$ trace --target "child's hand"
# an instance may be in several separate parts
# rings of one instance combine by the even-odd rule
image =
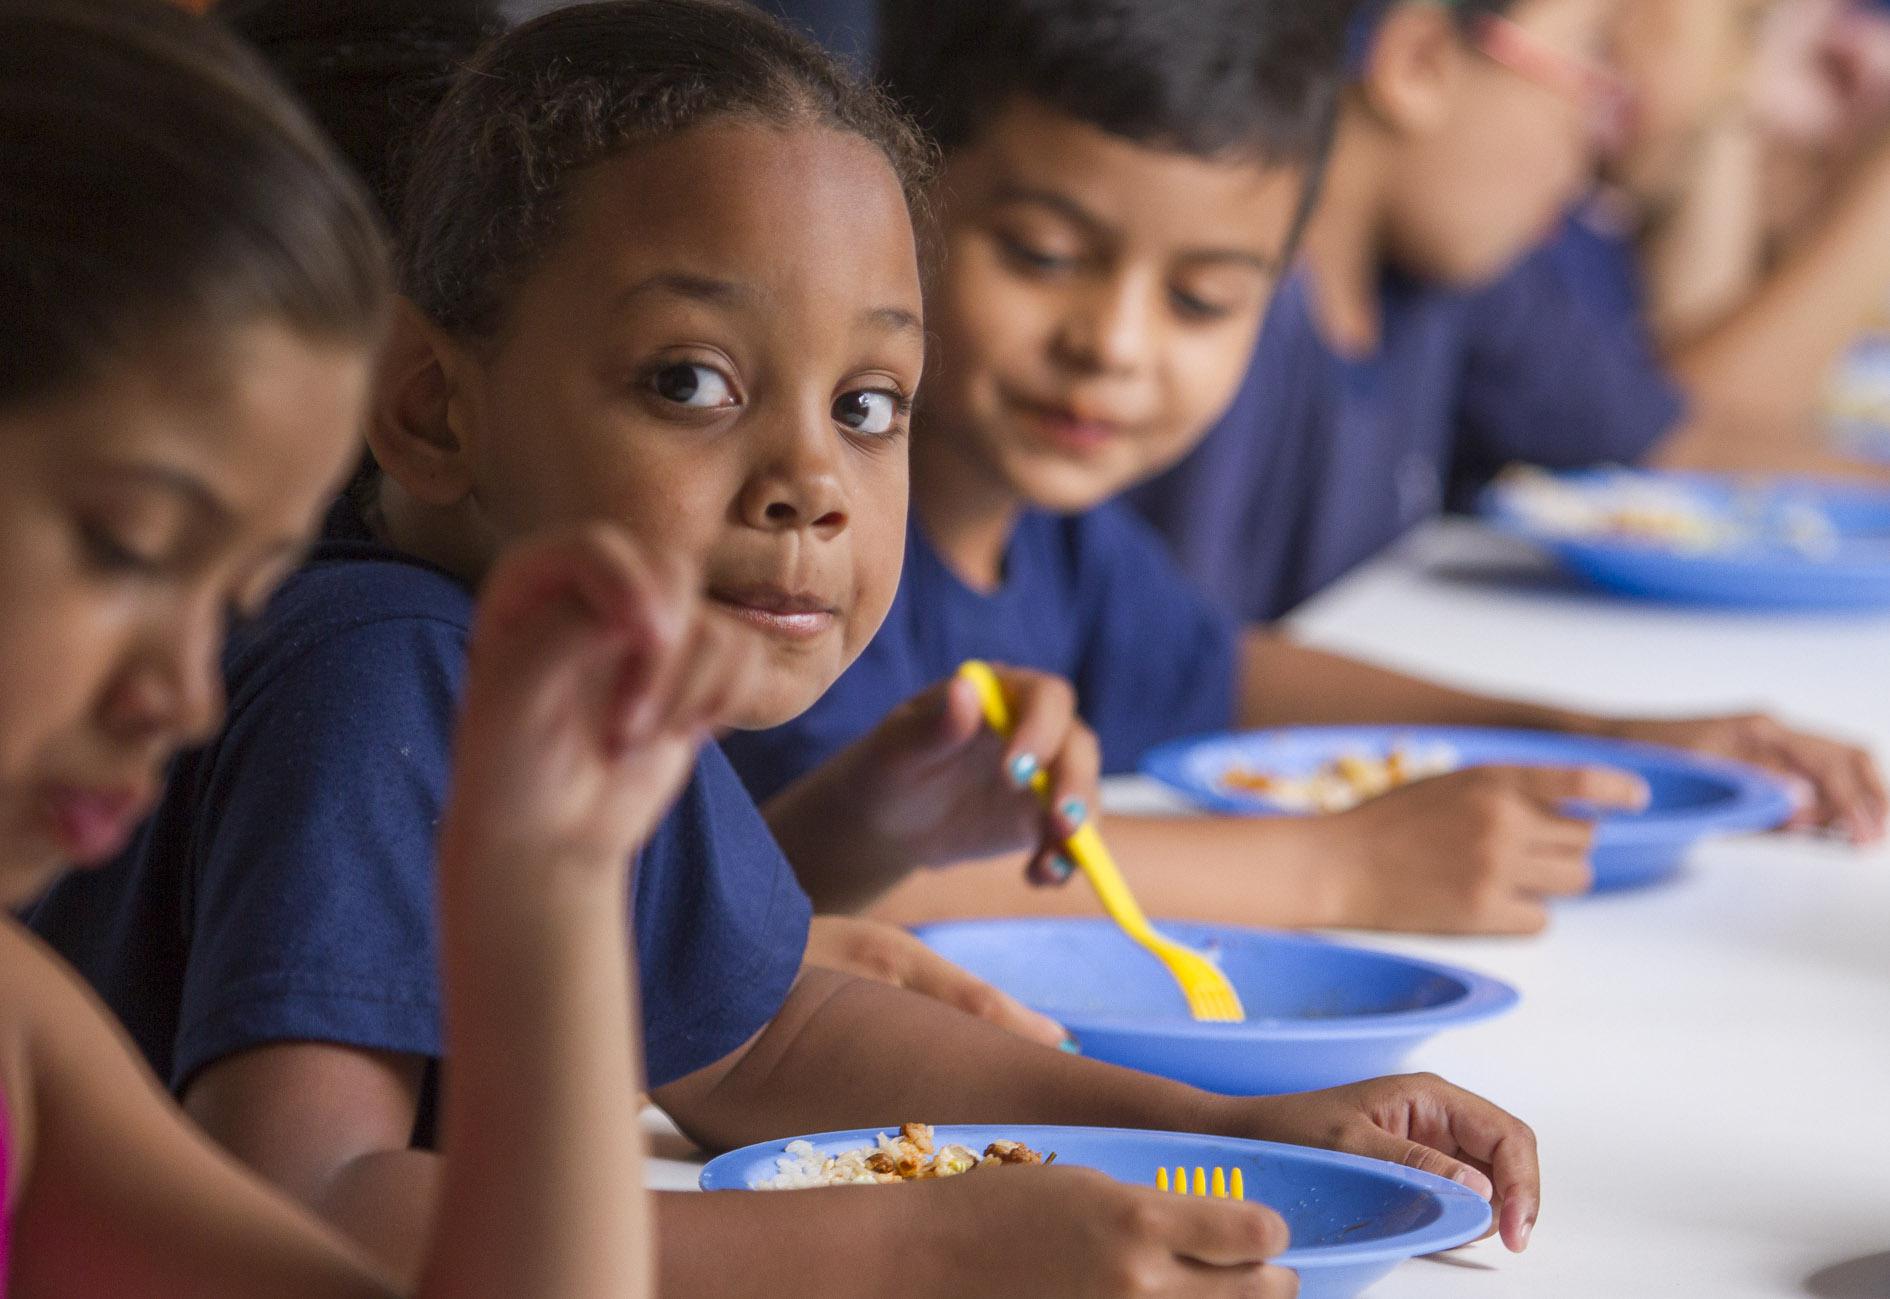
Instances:
[[[943,958],[907,931],[889,924],[860,917],[818,916],[812,921],[805,963],[889,984],[932,998],[1037,1044],[1061,1048],[1069,1039],[1062,1026]]]
[[[1332,1149],[1388,1161],[1447,1177],[1492,1200],[1495,1226],[1509,1250],[1525,1249],[1540,1209],[1540,1178],[1535,1135],[1527,1125],[1492,1103],[1430,1074],[1375,1079],[1346,1087],[1254,1100],[1217,1098],[1216,1105],[1224,1107],[1214,1130],[1237,1135]]]
[[[1126,1185],[1086,1168],[1003,1168],[899,1189],[899,1194],[921,1189],[927,1229],[913,1236],[914,1277],[955,1278],[946,1293],[961,1294],[973,1267],[987,1268],[990,1292],[1044,1299],[1092,1299],[1096,1296],[1136,1296],[1140,1299],[1290,1299],[1299,1289],[1294,1273],[1265,1265],[1288,1247],[1288,1228],[1276,1212],[1257,1203],[1187,1197]]]
[[[523,545],[500,561],[484,586],[471,644],[466,691],[455,752],[453,796],[445,827],[460,851],[532,864],[574,864],[621,876],[630,855],[659,822],[691,772],[697,748],[717,721],[738,705],[750,685],[760,649],[749,632],[703,607],[690,574],[652,559],[616,528],[594,524]]]
[[[1872,756],[1862,748],[1843,742],[1792,730],[1767,715],[1752,714],[1717,718],[1624,721],[1609,725],[1607,733],[1618,738],[1677,747],[1747,763],[1789,776],[1806,786],[1807,795],[1791,827],[1841,830],[1857,845],[1882,840],[1890,805],[1884,778]]]
[[[1645,806],[1648,791],[1638,778],[1606,768],[1476,767],[1412,783],[1347,811],[1310,822],[1311,831],[1329,840],[1330,877],[1338,896],[1332,911],[1341,925],[1420,932],[1477,933],[1535,933],[1547,926],[1546,898],[1583,893],[1592,885],[1593,822],[1566,814],[1564,804],[1572,800],[1629,808]]]
[[[1095,735],[1077,718],[1075,692],[1064,680],[1038,672],[995,666],[1017,724],[1008,742],[985,727],[975,687],[956,676],[934,685],[897,708],[875,730],[828,765],[841,770],[876,838],[909,865],[942,865],[1022,850],[1030,853],[1032,878],[1041,883],[1063,881],[1069,872],[1052,866],[1063,842],[1088,818],[1096,802],[1100,755]],[[1029,785],[1039,769],[1047,773],[1053,797],[1047,810]]]

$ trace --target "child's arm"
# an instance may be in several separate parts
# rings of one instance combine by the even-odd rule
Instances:
[[[1241,724],[1254,727],[1306,724],[1382,724],[1486,726],[1546,730],[1663,744],[1748,762],[1803,781],[1812,794],[1800,822],[1843,831],[1858,843],[1881,838],[1890,803],[1882,776],[1868,751],[1845,742],[1793,730],[1765,715],[1747,714],[1695,719],[1614,718],[1470,693],[1300,644],[1281,631],[1255,627],[1244,635],[1240,690]]]
[[[1138,901],[1151,913],[1202,922],[1303,927],[1351,927],[1409,932],[1529,934],[1547,927],[1549,898],[1584,893],[1593,879],[1588,860],[1594,825],[1561,814],[1562,801],[1631,802],[1642,793],[1638,781],[1609,771],[1481,768],[1414,783],[1342,814],[1301,818],[1107,816],[1101,828]],[[1078,880],[1058,889],[1031,888],[1009,860],[916,875],[876,905],[872,915],[895,923],[916,924],[967,916],[1094,915],[1100,910],[1092,892]]]
[[[690,574],[654,571],[624,535],[601,525],[528,546],[499,566],[482,595],[455,753],[453,787],[440,835],[440,904],[449,1050],[437,1223],[421,1282],[429,1294],[608,1296],[648,1293],[651,1251],[637,1106],[642,1066],[629,933],[628,862],[685,783],[707,731],[749,687],[757,645],[731,622],[703,611]]]
[[[1054,1123],[1222,1133],[1341,1149],[1437,1172],[1495,1197],[1504,1240],[1516,1249],[1524,1244],[1540,1198],[1534,1140],[1527,1126],[1490,1103],[1429,1076],[1384,1079],[1350,1088],[1275,1098],[1219,1098],[1170,1081],[1038,1047],[921,997],[877,984],[809,971],[771,1025],[748,1047],[710,1069],[659,1091],[656,1099],[687,1132],[713,1149],[801,1132],[857,1126],[860,1114],[883,1114],[888,1121]],[[1053,1222],[1053,1205],[1040,1208],[1044,1223]]]
[[[975,689],[956,677],[940,682],[898,707],[874,730],[768,800],[763,813],[818,911],[847,913],[861,909],[916,869],[1025,849],[1033,854],[1032,869],[1041,879],[1059,846],[1094,808],[1100,757],[1095,738],[1076,716],[1074,691],[1065,681],[1042,673],[998,667],[1018,725],[1007,742],[985,727]],[[1049,773],[1052,811],[1030,792],[1030,779],[1039,769]]]
[[[1890,136],[1857,165],[1818,220],[1735,308],[1707,327],[1666,347],[1668,363],[1694,401],[1693,418],[1660,449],[1662,461],[1689,467],[1748,469],[1763,448],[1817,422],[1818,402],[1831,367],[1859,332],[1881,311],[1890,286],[1890,242],[1882,234],[1890,225]]]

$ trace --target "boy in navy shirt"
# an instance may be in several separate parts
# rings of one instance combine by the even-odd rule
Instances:
[[[948,164],[932,191],[943,254],[928,289],[928,319],[939,349],[916,425],[906,579],[886,624],[864,655],[814,707],[777,731],[732,736],[726,747],[822,908],[878,901],[879,913],[898,919],[1086,908],[1080,892],[1026,889],[1009,861],[910,876],[886,855],[839,868],[810,848],[838,791],[871,788],[885,762],[881,739],[861,739],[905,697],[975,655],[1067,676],[1101,744],[1104,771],[1129,771],[1152,742],[1225,726],[1326,722],[1447,723],[1575,730],[1678,743],[1789,766],[1819,785],[1818,817],[1873,836],[1885,815],[1881,785],[1866,754],[1758,719],[1620,721],[1465,694],[1308,649],[1261,628],[1240,629],[1191,591],[1148,530],[1108,499],[1182,456],[1220,414],[1240,381],[1270,290],[1294,243],[1298,177],[1268,157],[1293,151],[1285,123],[1313,138],[1318,119],[1270,111],[1276,136],[1232,134],[1241,106],[1135,88],[1119,50],[1164,42],[1209,64],[1217,55],[1210,35],[1114,33],[1038,21],[1053,0],[966,3],[884,10],[882,77],[943,143]],[[1480,769],[1417,783],[1338,816],[1258,821],[1112,817],[1110,843],[1151,911],[1206,919],[1436,930],[1531,931],[1546,923],[1545,898],[1586,888],[1592,826],[1562,813],[1566,798],[1632,803],[1641,791],[1617,772]],[[1291,360],[1264,376],[1301,400]],[[1459,38],[1449,9],[1422,5],[1450,41]],[[1299,479],[1260,478],[1262,489],[1290,495]],[[1260,465],[1226,476],[1230,490],[1247,489]],[[1342,443],[1332,453],[1371,457],[1379,447]],[[1566,111],[1552,98],[1536,114]]]
[[[329,543],[232,661],[230,726],[178,779],[151,834],[97,891],[53,895],[39,919],[166,1063],[190,1111],[237,1154],[403,1267],[432,1207],[426,1100],[439,1060],[427,877],[443,740],[461,671],[467,597],[508,542],[546,526],[609,517],[655,554],[680,552],[710,607],[760,633],[764,664],[739,724],[775,725],[809,706],[873,635],[896,586],[906,499],[905,418],[924,361],[918,264],[908,207],[925,157],[909,127],[804,42],[743,7],[681,0],[628,0],[561,10],[513,32],[482,55],[436,118],[408,195],[399,310],[369,431],[378,469],[336,514]],[[636,863],[653,1096],[689,1134],[711,1146],[910,1118],[1185,1128],[1331,1145],[1431,1169],[1496,1196],[1505,1241],[1525,1244],[1538,1202],[1533,1137],[1511,1116],[1434,1078],[1392,1079],[1288,1098],[1221,1098],[1035,1045],[904,991],[798,964],[808,907],[721,757],[706,750],[682,802]],[[673,1295],[958,1295],[987,1288],[993,1258],[1019,1293],[1067,1299],[1117,1292],[1131,1275],[1173,1294],[1288,1293],[1280,1220],[1261,1206],[1184,1199],[1052,1167],[997,1177],[791,1195],[660,1196],[661,1287]],[[896,856],[924,850],[931,827],[898,806],[947,804],[956,832],[1020,847],[1042,832],[1029,796],[1004,776],[995,744],[946,755],[893,734],[879,789],[850,789],[826,809],[826,845],[842,856],[863,837]],[[1284,35],[1272,11],[1223,0],[1217,32],[1239,34],[1257,60],[1226,75],[1245,82]]]

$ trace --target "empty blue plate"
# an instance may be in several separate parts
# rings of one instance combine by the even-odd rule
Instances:
[[[1168,971],[1105,919],[1008,919],[952,922],[920,927],[916,934],[939,954],[1057,1020],[1070,1030],[1085,1055],[1228,1094],[1261,1095],[1317,1089],[1395,1073],[1412,1048],[1439,1031],[1484,1020],[1512,1008],[1519,996],[1508,984],[1472,972],[1308,936],[1252,929],[1157,921],[1160,931],[1205,953],[1223,969],[1241,997],[1248,1020],[1232,1024],[1195,1021]]]
[[[1057,1155],[1057,1164],[1092,1168],[1127,1183],[1152,1187],[1159,1166],[1220,1166],[1242,1170],[1248,1199],[1267,1204],[1283,1216],[1291,1230],[1291,1247],[1277,1262],[1299,1272],[1301,1299],[1351,1299],[1410,1257],[1439,1252],[1479,1239],[1490,1227],[1491,1208],[1479,1195],[1441,1177],[1366,1158],[1275,1143],[1197,1135],[1092,1128],[1015,1125],[939,1127],[936,1138],[982,1150],[993,1140],[1012,1139]],[[758,1144],[718,1157],[703,1168],[700,1183],[704,1191],[746,1190],[774,1174],[787,1140]],[[877,1131],[897,1132],[897,1126],[806,1137],[823,1156],[871,1145]],[[966,1173],[970,1177],[1001,1177],[1005,1170]],[[904,1188],[888,1186],[881,1193],[900,1194]]]
[[[1781,480],[1759,489],[1734,478],[1709,475],[1636,473],[1633,477],[1670,484],[1711,512],[1733,517],[1764,509],[1767,498],[1811,507],[1830,524],[1836,536],[1829,552],[1811,555],[1782,542],[1757,540],[1737,546],[1693,551],[1626,537],[1568,535],[1545,528],[1526,506],[1516,486],[1500,481],[1485,491],[1480,508],[1496,528],[1523,538],[1547,551],[1567,570],[1595,586],[1618,594],[1660,601],[1772,610],[1877,610],[1890,608],[1890,490],[1823,481]],[[1555,475],[1562,484],[1599,490],[1624,475],[1617,469]]]
[[[1605,766],[1633,772],[1647,781],[1652,799],[1646,811],[1599,815],[1593,857],[1596,891],[1648,884],[1677,870],[1691,845],[1708,836],[1776,829],[1791,818],[1795,802],[1781,779],[1745,765],[1658,746],[1559,734],[1499,729],[1377,726],[1373,727],[1312,727],[1236,733],[1178,742],[1153,750],[1144,757],[1142,770],[1207,809],[1234,814],[1287,815],[1261,795],[1229,788],[1227,773],[1239,769],[1301,777],[1348,753],[1381,757],[1402,746],[1423,752],[1439,745],[1452,750],[1460,766],[1495,765]]]

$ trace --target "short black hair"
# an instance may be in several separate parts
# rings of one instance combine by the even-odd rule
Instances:
[[[158,0],[0,0],[0,299],[7,303],[8,325],[0,350],[0,406],[35,402],[99,379],[181,333],[203,343],[253,323],[278,323],[310,338],[367,348],[379,336],[387,290],[384,238],[356,184],[322,139],[246,49],[214,25]]]
[[[1107,133],[1157,149],[1207,157],[1250,155],[1267,164],[1317,166],[1329,146],[1336,110],[1347,24],[1359,0],[924,0],[881,0],[880,80],[948,154],[972,140],[1009,101],[1027,98]]]
[[[457,336],[482,340],[498,333],[516,287],[560,237],[566,188],[576,172],[641,143],[726,118],[746,118],[773,124],[812,123],[857,135],[881,151],[914,205],[928,182],[931,156],[922,136],[884,95],[854,79],[815,43],[755,9],[729,0],[612,0],[554,10],[492,42],[455,85],[422,144],[404,206],[398,260],[401,290],[435,323]]]
[[[459,73],[483,45],[509,27],[500,0],[222,0],[214,16],[255,47],[279,78],[294,92],[367,187],[389,228],[396,228],[414,148]]]

